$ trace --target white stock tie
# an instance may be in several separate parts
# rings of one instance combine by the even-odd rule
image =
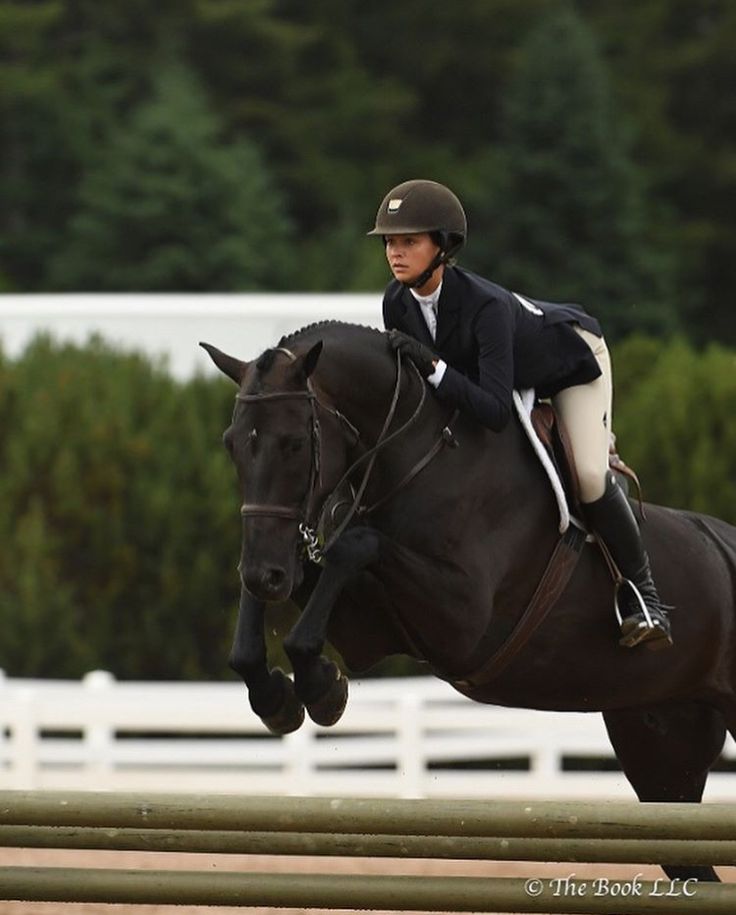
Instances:
[[[429,328],[432,339],[436,341],[437,323],[437,303],[432,303],[429,310],[430,320]]]

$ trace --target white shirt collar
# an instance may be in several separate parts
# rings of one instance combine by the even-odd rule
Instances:
[[[426,307],[430,307],[435,310],[436,309],[442,288],[442,280],[435,290],[427,296],[422,296],[414,289],[410,287],[410,292],[420,305]]]

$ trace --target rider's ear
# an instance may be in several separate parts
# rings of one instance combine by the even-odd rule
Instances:
[[[305,378],[308,378],[314,370],[316,366],[323,347],[323,341],[320,340],[312,347],[304,357],[301,369]]]
[[[249,364],[226,354],[208,343],[200,342],[199,345],[206,350],[218,369],[239,385],[241,384]]]

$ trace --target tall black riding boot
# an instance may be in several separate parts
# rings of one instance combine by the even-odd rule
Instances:
[[[651,649],[665,648],[672,644],[670,621],[666,610],[661,602],[652,578],[649,559],[643,544],[638,525],[626,496],[612,475],[608,473],[605,493],[599,500],[583,505],[586,519],[593,531],[606,548],[624,579],[619,586],[617,596],[621,621],[621,645],[629,648],[646,641]]]

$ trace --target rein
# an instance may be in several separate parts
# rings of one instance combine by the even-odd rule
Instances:
[[[417,420],[426,400],[426,386],[414,362],[409,363],[422,384],[420,398],[410,417],[397,429],[388,434],[398,406],[402,376],[402,354],[397,350],[396,380],[388,411],[375,444],[356,459],[346,470],[332,491],[338,490],[352,475],[361,464],[367,462],[362,478],[347,513],[325,544],[321,546],[319,533],[324,523],[324,508],[314,525],[310,525],[317,491],[317,484],[320,479],[322,443],[318,412],[319,407],[334,416],[355,436],[356,444],[360,439],[360,432],[338,411],[322,403],[313,390],[311,381],[307,378],[307,391],[284,391],[253,394],[236,394],[236,401],[248,403],[292,399],[305,399],[310,402],[312,450],[310,476],[307,492],[301,506],[286,506],[275,504],[245,503],[240,508],[241,516],[269,516],[299,522],[299,531],[302,536],[308,559],[319,564],[323,555],[335,542],[356,514],[365,515],[379,507],[413,479],[434,457],[445,443],[457,444],[448,426],[444,428],[441,437],[430,450],[391,491],[369,507],[363,508],[360,504],[379,453],[412,425]],[[284,353],[293,361],[297,358],[290,350],[279,346],[278,351]]]

